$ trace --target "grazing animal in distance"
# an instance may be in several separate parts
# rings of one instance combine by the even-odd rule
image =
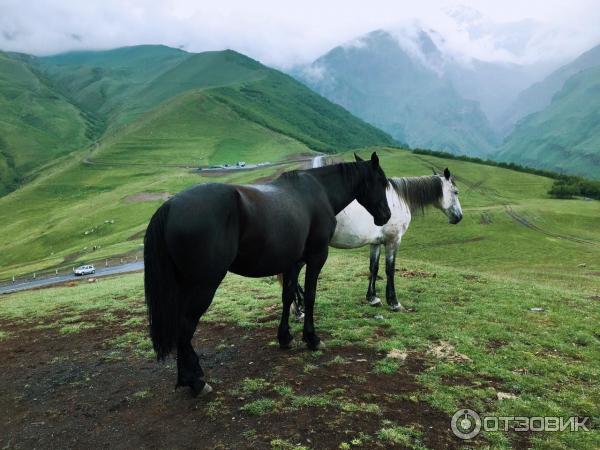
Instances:
[[[302,338],[310,349],[319,349],[322,344],[315,331],[313,314],[318,276],[328,256],[329,242],[336,226],[335,216],[354,200],[364,207],[375,224],[383,226],[391,217],[386,195],[388,182],[375,152],[369,161],[359,161],[285,173],[270,183],[251,185],[232,185],[217,183],[197,185],[174,196],[161,205],[151,218],[145,234],[144,249],[144,284],[151,340],[158,359],[164,359],[173,349],[177,351],[177,386],[189,386],[194,395],[205,395],[213,389],[204,381],[204,374],[191,342],[200,318],[210,306],[216,291],[228,271],[247,277],[262,277],[283,274],[282,302],[283,310],[277,336],[281,348],[288,348],[293,340],[289,327],[289,315],[301,266],[307,264],[304,290],[305,316]]]

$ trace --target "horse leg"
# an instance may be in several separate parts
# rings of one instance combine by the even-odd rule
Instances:
[[[282,299],[283,307],[282,314],[277,336],[281,348],[285,349],[290,348],[293,337],[289,330],[289,318],[291,303],[296,300],[296,290],[298,283],[298,275],[302,265],[297,265],[291,269],[287,273],[283,273]]]
[[[291,307],[291,311],[294,316],[296,321],[299,322],[303,320],[304,316],[304,291],[300,284],[301,283],[296,282],[295,293],[294,299]],[[304,267],[304,263],[300,262],[298,268],[298,274],[301,270]]]
[[[381,305],[381,300],[377,297],[376,290],[376,283],[379,266],[380,251],[381,247],[380,244],[372,244],[370,250],[370,273],[368,289],[366,296],[367,302],[372,306],[377,306]]]
[[[204,381],[204,373],[199,363],[199,359],[192,345],[191,341],[197,327],[198,322],[200,318],[207,309],[213,298],[217,288],[212,289],[190,289],[187,294],[185,300],[185,306],[180,319],[180,324],[177,349],[177,364],[178,374],[176,388],[180,386],[190,386],[193,396],[203,396],[209,394],[212,390],[211,386]]]
[[[316,334],[314,326],[314,319],[313,317],[317,283],[319,274],[327,258],[328,249],[326,247],[322,254],[312,258],[307,263],[305,279],[305,315],[303,333],[303,341],[305,341],[309,349],[316,350],[324,348],[324,344]]]
[[[405,309],[400,304],[397,299],[395,288],[395,260],[399,243],[396,242],[386,243],[385,249],[386,255],[386,275],[387,279],[386,292],[386,300],[391,311],[399,311]]]

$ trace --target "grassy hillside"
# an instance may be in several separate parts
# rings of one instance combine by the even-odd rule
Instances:
[[[497,159],[516,162],[527,165],[586,176],[592,178],[600,178],[600,66],[582,71],[566,81],[563,88],[553,97],[551,104],[541,111],[523,119],[499,150]]]
[[[417,217],[404,240],[400,256],[448,266],[484,272],[502,278],[519,279],[541,284],[578,286],[591,291],[597,283],[596,267],[600,265],[600,233],[595,223],[600,212],[600,203],[579,200],[565,201],[550,199],[546,193],[553,182],[549,179],[495,167],[414,154],[405,150],[382,150],[383,166],[389,175],[418,175],[430,173],[432,166],[442,169],[448,165],[458,180],[465,217],[459,226],[450,226],[442,213],[433,210],[424,217]],[[68,167],[60,168],[20,190],[0,199],[0,212],[6,217],[0,242],[0,278],[23,274],[55,265],[67,265],[111,255],[126,253],[140,248],[141,235],[151,214],[160,205],[160,200],[132,201],[132,195],[146,193],[174,193],[194,183],[221,180],[231,182],[244,182],[274,174],[276,169],[265,169],[217,178],[201,177],[184,168],[168,167],[155,164],[137,166],[119,165],[87,165],[73,161]],[[20,211],[18,216],[7,214],[15,209]],[[540,228],[527,227],[522,223],[530,223]],[[589,267],[582,269],[577,266],[584,263]]]
[[[377,143],[384,144],[393,142],[389,136],[358,120],[339,107],[335,107],[294,80],[245,56],[230,50],[193,54],[162,46],[138,46],[103,52],[85,52],[40,59],[40,67],[63,93],[84,109],[97,116],[106,124],[108,136],[117,132],[123,127],[134,123],[143,113],[156,110],[166,101],[201,90],[214,93],[216,99],[248,120],[291,136],[316,150],[332,151]]]
[[[82,109],[102,120],[104,127],[121,125],[125,122],[121,110],[130,103],[144,101],[139,94],[147,84],[189,57],[189,53],[163,46],[134,46],[105,51],[89,52],[75,52],[40,58],[34,60],[37,69],[43,72],[57,89]],[[155,103],[147,106],[152,107]]]
[[[91,122],[86,116],[52,88],[44,77],[31,70],[26,56],[0,52],[0,196],[17,187],[21,180],[29,176],[40,166],[75,149],[88,144],[90,138],[85,134]]]
[[[116,135],[105,138],[102,143],[88,158],[91,162],[106,163],[132,163],[145,165],[164,164],[182,164],[192,166],[212,164],[234,163],[238,161],[253,163],[276,161],[311,151],[306,145],[285,134],[274,131],[249,118],[242,116],[227,104],[208,91],[196,91],[176,97],[162,104],[155,110],[143,116],[131,125],[125,127]]]
[[[550,74],[543,80],[534,84],[520,93],[516,100],[507,110],[501,120],[505,135],[511,131],[517,122],[528,115],[542,110],[550,104],[555,94],[561,90],[569,78],[587,69],[600,66],[600,44],[581,55],[573,61],[561,67]]]
[[[148,164],[164,163],[193,165],[220,162],[280,160],[289,156],[314,150],[330,152],[370,145],[393,144],[392,138],[314,93],[291,78],[233,51],[209,52],[194,54],[163,46],[138,46],[98,52],[77,52],[42,58],[0,56],[0,100],[4,106],[0,124],[0,194],[13,190],[21,176],[61,155],[94,143],[94,154],[91,160]]]
[[[600,257],[599,202],[550,200],[546,195],[551,179],[504,169],[389,149],[379,149],[387,175],[419,175],[448,166],[456,176],[465,217],[459,225],[450,225],[440,211],[431,210],[415,219],[403,240],[397,263],[396,286],[400,300],[409,311],[400,313],[369,307],[364,301],[368,269],[368,249],[332,250],[320,278],[315,310],[317,330],[327,343],[325,351],[307,353],[301,344],[286,352],[278,351],[275,339],[280,309],[280,287],[271,279],[251,279],[228,274],[198,330],[194,342],[215,393],[200,402],[172,389],[176,363],[156,364],[148,337],[142,275],[134,274],[64,287],[12,294],[0,298],[0,348],[7,356],[0,385],[8,392],[23,390],[23,396],[4,395],[13,416],[2,439],[18,445],[35,447],[60,431],[80,427],[77,444],[99,443],[94,425],[100,416],[107,431],[100,438],[105,445],[126,438],[143,446],[174,447],[202,442],[231,447],[312,448],[327,441],[327,448],[559,448],[596,449],[600,443],[598,432],[600,395],[599,275]],[[134,178],[130,167],[88,167],[66,192],[80,189],[82,198],[71,198],[62,223],[57,223],[59,208],[46,209],[44,198],[35,206],[48,216],[50,230],[76,222],[100,209],[98,219],[113,215],[115,223],[81,238],[80,245],[102,240],[110,250],[140,245],[139,231],[158,202],[126,203],[119,184],[128,182],[131,189],[174,190],[202,179],[173,168],[142,168]],[[483,432],[472,442],[459,441],[449,432],[450,417],[463,407],[491,416],[528,416],[589,417],[590,432]],[[190,433],[161,433],[148,435],[147,429],[158,420],[175,430],[191,417],[209,426],[190,426]],[[88,414],[73,415],[64,405],[84,405]],[[234,175],[229,181],[246,181],[267,172]],[[98,190],[86,199],[82,188],[88,179]],[[35,236],[44,228],[31,228],[31,215],[20,222]],[[315,426],[298,427],[293,419],[307,416]],[[526,219],[538,229],[526,227],[507,212]],[[107,404],[123,404],[110,415],[104,414]],[[301,325],[293,322],[292,332],[300,342]],[[35,432],[22,432],[35,419]],[[20,376],[37,381],[23,386]],[[124,427],[131,415],[141,418]],[[31,349],[36,351],[36,364],[31,364]],[[233,426],[237,433],[220,432]]]

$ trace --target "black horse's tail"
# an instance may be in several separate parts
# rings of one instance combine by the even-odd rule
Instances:
[[[165,226],[170,204],[166,202],[158,209],[152,217],[147,228],[144,241],[144,274],[145,298],[148,312],[150,335],[158,360],[164,359],[177,344],[180,311],[176,275],[176,269],[167,249],[165,238]]]

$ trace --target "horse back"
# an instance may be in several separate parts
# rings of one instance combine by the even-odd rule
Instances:
[[[229,265],[235,258],[238,248],[238,239],[240,232],[240,214],[238,206],[238,195],[234,186],[218,183],[210,183],[195,186],[180,193],[169,200],[169,214],[165,229],[165,236],[174,262],[181,273],[193,277],[198,277],[198,274],[205,274],[209,277],[215,275],[220,275],[224,267]]]

